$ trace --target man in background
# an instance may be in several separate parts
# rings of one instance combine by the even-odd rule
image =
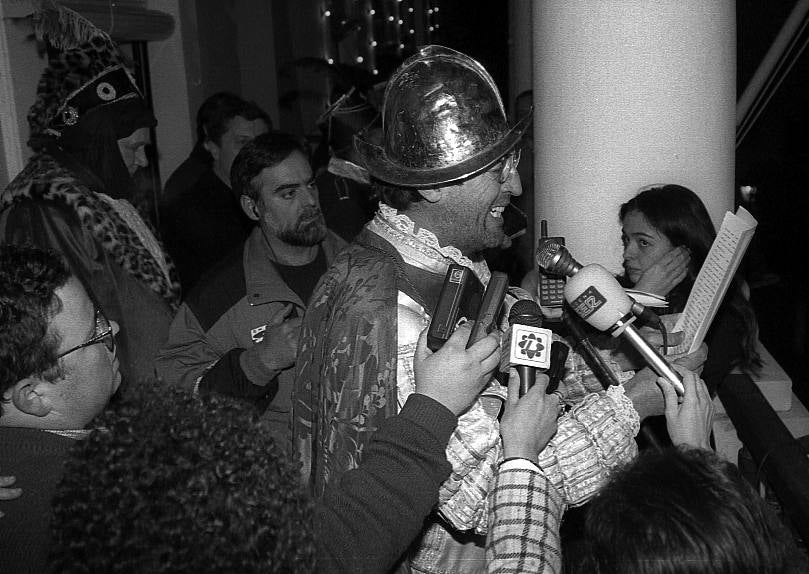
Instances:
[[[345,242],[327,228],[319,207],[318,191],[306,152],[299,141],[287,134],[266,133],[246,144],[232,163],[232,191],[239,195],[241,210],[255,225],[242,250],[233,252],[204,276],[186,298],[171,326],[168,342],[156,359],[157,374],[167,382],[203,392],[216,392],[253,401],[275,422],[280,437],[288,432],[293,367],[295,363],[301,317],[316,284]]]
[[[188,293],[202,274],[226,255],[241,246],[253,228],[254,223],[240,208],[238,195],[233,193],[230,187],[230,170],[234,159],[244,144],[273,127],[269,116],[255,104],[228,92],[220,92],[209,97],[197,112],[197,141],[190,155],[167,180],[161,205],[160,216],[161,233],[167,249],[176,263],[184,293]]]

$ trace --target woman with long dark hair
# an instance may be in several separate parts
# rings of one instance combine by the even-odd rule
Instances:
[[[667,297],[669,304],[666,312],[678,313],[683,311],[697,275],[705,260],[716,235],[715,229],[705,206],[698,196],[688,188],[672,184],[662,184],[646,188],[621,206],[619,213],[622,230],[624,274],[618,279],[623,285]],[[729,372],[736,367],[753,374],[761,364],[756,349],[758,330],[755,314],[745,294],[744,284],[738,274],[733,279],[714,319],[705,339],[709,349],[702,376],[712,396]]]

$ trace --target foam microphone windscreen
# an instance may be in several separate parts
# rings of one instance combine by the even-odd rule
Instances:
[[[611,273],[603,267],[597,264],[590,264],[585,266],[569,279],[564,289],[565,298],[576,313],[592,326],[602,331],[608,331],[613,328],[620,319],[630,312],[632,305],[632,301]]]

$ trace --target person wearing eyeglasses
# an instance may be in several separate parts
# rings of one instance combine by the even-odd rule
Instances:
[[[0,245],[0,421],[0,469],[3,475],[13,475],[26,491],[22,497],[3,502],[0,523],[0,552],[4,571],[18,573],[46,571],[50,501],[62,472],[62,465],[75,441],[86,436],[91,421],[102,412],[122,382],[114,340],[119,324],[108,319],[57,253],[27,246]]]
[[[381,198],[378,211],[349,247],[339,254],[316,288],[302,321],[293,394],[293,441],[302,461],[302,478],[318,498],[350,471],[361,466],[375,434],[389,418],[396,416],[415,389],[413,362],[419,334],[430,322],[450,264],[464,264],[484,287],[492,277],[483,253],[489,249],[507,249],[512,241],[509,220],[513,199],[523,194],[518,172],[520,139],[531,120],[530,110],[510,124],[499,92],[490,74],[471,57],[442,46],[425,46],[401,65],[388,81],[382,109],[383,129],[381,146],[358,135],[354,144]],[[535,457],[568,507],[583,504],[595,493],[612,468],[635,457],[638,419],[663,408],[662,397],[653,380],[636,379],[606,391],[576,353],[571,353],[562,387],[569,411],[558,418],[558,431]],[[454,470],[440,488],[437,507],[402,561],[415,572],[473,573],[485,571],[486,503],[503,450],[497,420],[507,390],[493,378],[471,407],[461,414],[445,453]],[[506,296],[504,316],[519,295],[513,291]]]
[[[47,64],[38,83],[35,98],[27,116],[30,129],[29,147],[34,152],[23,169],[0,192],[0,243],[36,246],[61,252],[73,273],[104,308],[106,314],[122,326],[118,353],[124,385],[136,385],[153,377],[155,354],[167,338],[169,325],[180,303],[180,288],[172,261],[153,232],[148,218],[142,217],[137,207],[136,179],[149,164],[151,134],[158,121],[125,63],[130,60],[107,34],[73,11],[52,3],[42,3],[31,18],[47,41]]]

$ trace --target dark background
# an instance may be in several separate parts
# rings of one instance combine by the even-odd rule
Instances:
[[[746,276],[751,288],[751,298],[759,320],[761,341],[792,377],[794,391],[805,405],[809,404],[809,346],[807,342],[809,287],[809,198],[806,185],[809,167],[809,56],[805,51],[795,61],[755,124],[737,148],[736,161],[737,184],[757,187],[756,199],[750,209],[760,222],[745,263]],[[737,0],[737,94],[741,95],[794,6],[796,1],[765,2],[761,0]],[[796,42],[798,47],[809,39],[805,29]]]

